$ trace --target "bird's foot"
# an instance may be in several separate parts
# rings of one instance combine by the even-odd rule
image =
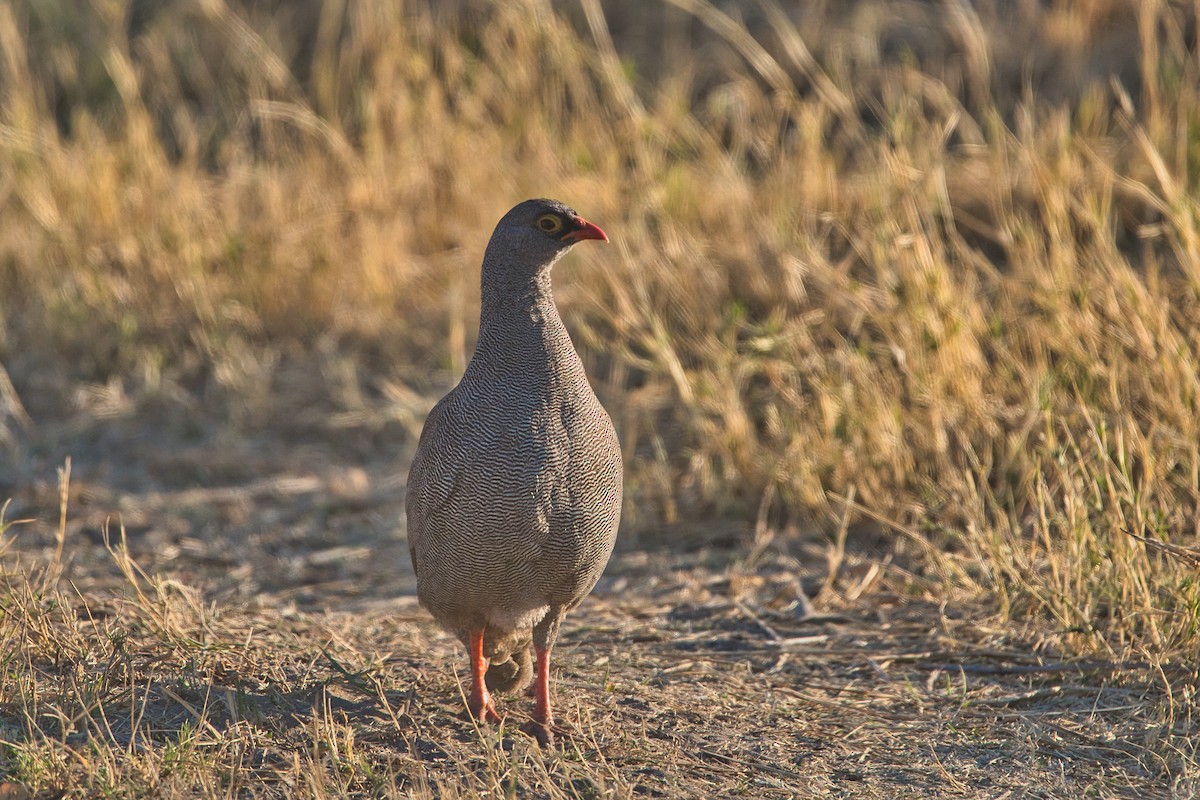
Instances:
[[[472,691],[467,700],[468,710],[471,718],[481,723],[499,723],[501,718],[496,709],[494,702],[489,693]]]
[[[546,748],[552,747],[555,740],[564,738],[569,739],[574,735],[571,729],[554,723],[552,719],[544,722],[535,719],[531,719],[520,727],[521,732],[530,736],[536,740],[541,747]]]

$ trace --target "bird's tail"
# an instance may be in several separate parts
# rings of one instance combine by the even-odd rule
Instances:
[[[519,693],[525,689],[531,684],[533,677],[533,667],[529,644],[527,643],[520,647],[503,660],[494,661],[490,664],[485,676],[485,682],[489,690],[507,693]]]

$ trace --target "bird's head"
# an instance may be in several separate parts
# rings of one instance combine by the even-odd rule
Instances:
[[[489,245],[489,255],[504,259],[510,268],[523,268],[536,273],[551,265],[576,243],[586,240],[608,241],[608,237],[599,227],[583,218],[565,204],[551,199],[531,199],[518,204],[503,216],[497,225]]]

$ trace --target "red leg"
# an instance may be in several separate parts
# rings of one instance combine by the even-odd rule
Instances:
[[[531,721],[522,726],[521,730],[535,738],[543,746],[549,746],[553,740],[554,725],[549,692],[550,650],[536,650],[536,675],[534,684],[535,708]]]
[[[484,636],[483,631],[471,633],[469,645],[472,675],[472,681],[468,699],[468,708],[472,717],[481,722],[499,722],[500,718],[486,685],[485,676],[489,663],[483,652]]]

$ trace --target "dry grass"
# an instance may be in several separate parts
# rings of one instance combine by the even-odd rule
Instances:
[[[561,716],[576,736],[548,754],[514,731],[529,700],[507,699],[503,727],[479,730],[463,716],[462,649],[404,594],[378,590],[381,556],[399,557],[403,542],[387,542],[363,555],[343,545],[335,560],[311,540],[300,558],[324,575],[280,577],[266,564],[238,573],[217,556],[222,542],[195,543],[184,567],[204,591],[140,565],[133,554],[164,558],[152,532],[88,536],[89,525],[67,521],[74,559],[8,572],[0,589],[5,618],[4,763],[7,775],[40,796],[476,797],[507,796],[564,798],[665,796],[1058,797],[1080,792],[1099,797],[1190,796],[1197,788],[1189,699],[1168,689],[1196,683],[1195,667],[1165,667],[1144,661],[1064,660],[1036,631],[1001,625],[967,597],[948,598],[895,564],[849,554],[824,601],[825,621],[798,622],[792,606],[799,569],[796,559],[772,554],[750,573],[718,551],[628,553],[565,630],[555,680]],[[209,501],[176,496],[176,514],[201,513]],[[334,512],[333,528],[357,511]],[[817,546],[801,556],[821,558]]]
[[[1175,3],[1111,0],[1023,6],[998,20],[985,3],[721,4],[692,0],[421,4],[311,0],[286,4],[66,2],[0,4],[0,459],[0,498],[13,497],[8,529],[0,640],[4,640],[0,774],[46,795],[421,794],[584,796],[729,793],[1028,796],[1189,794],[1200,777],[1193,743],[1200,602],[1196,568],[1200,511],[1200,77],[1194,12]],[[576,625],[560,690],[582,735],[576,750],[552,757],[456,720],[450,646],[402,599],[407,561],[395,530],[406,457],[426,408],[466,364],[474,334],[478,259],[493,221],[518,198],[560,196],[606,227],[615,246],[574,254],[558,275],[559,302],[621,435],[629,466],[623,564]],[[846,614],[818,643],[778,644],[802,633],[770,588],[804,576],[821,610]],[[675,577],[645,584],[637,555],[688,544],[728,553],[707,567],[685,547]],[[121,520],[137,558],[99,543]],[[60,499],[54,470],[73,456],[74,492]]]

